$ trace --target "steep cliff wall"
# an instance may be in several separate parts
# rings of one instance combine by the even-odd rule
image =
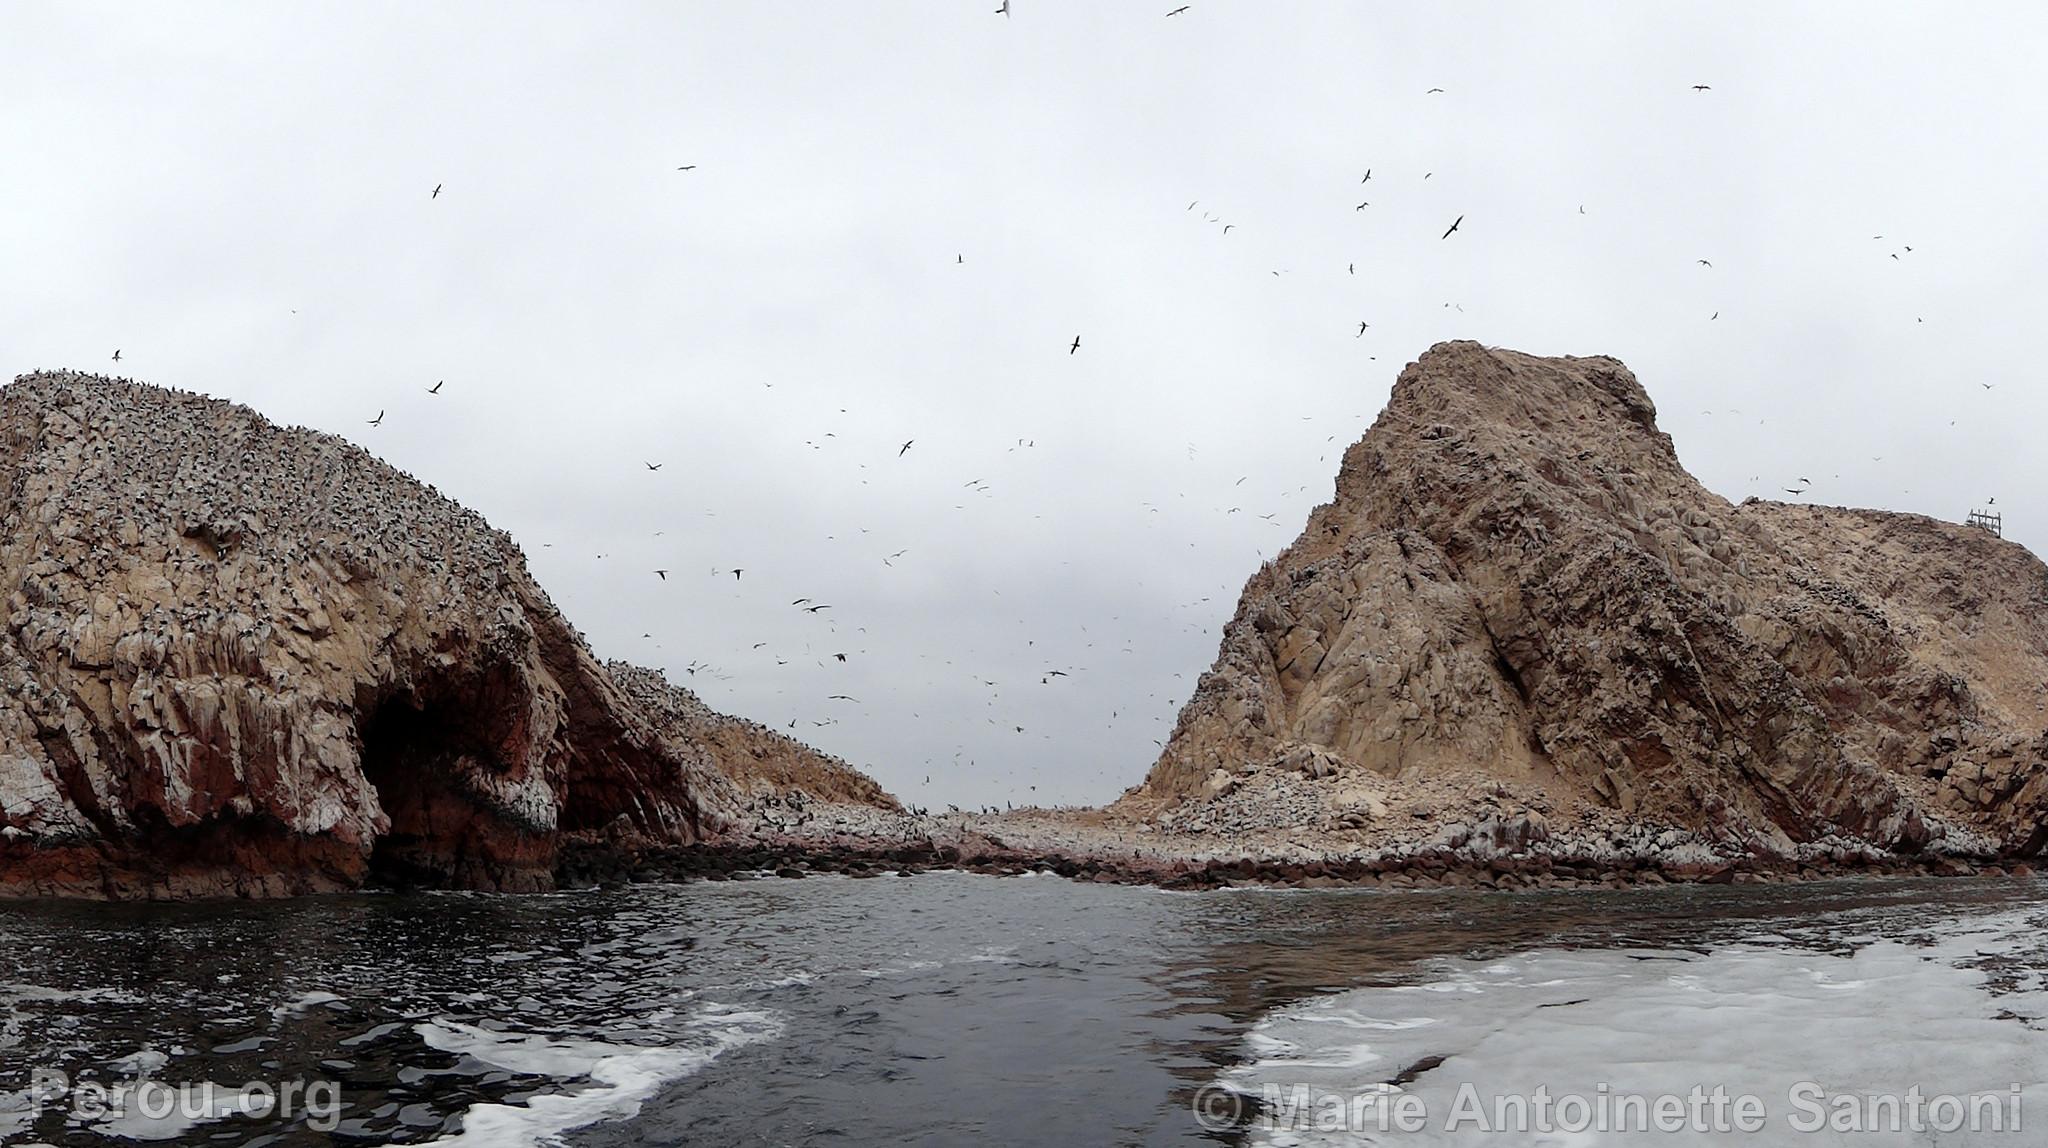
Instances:
[[[336,437],[273,425],[239,405],[117,380],[67,373],[27,375],[0,391],[0,746],[0,894],[148,895],[265,894],[353,887],[371,879],[509,889],[546,888],[560,836],[603,830],[687,845],[716,830],[734,804],[733,786],[706,762],[677,751],[611,678],[531,578],[513,541],[453,502]]]
[[[1612,358],[1543,358],[1447,342],[1403,370],[1384,414],[1344,458],[1333,501],[1315,511],[1300,539],[1249,580],[1213,668],[1203,677],[1150,776],[1122,805],[1140,811],[1219,796],[1261,772],[1364,778],[1380,794],[1433,779],[1511,783],[1567,810],[1576,804],[1697,831],[1731,847],[1771,856],[1827,835],[1910,852],[1937,840],[2029,856],[2048,840],[2048,568],[2023,548],[1972,528],[1902,514],[1756,501],[1731,506],[1684,471],[1643,387]]]

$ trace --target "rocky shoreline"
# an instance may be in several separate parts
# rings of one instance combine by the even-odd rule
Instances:
[[[840,875],[859,878],[906,876],[936,870],[1007,876],[1046,874],[1081,882],[1152,885],[1181,892],[1236,887],[1523,890],[1613,888],[1675,884],[1765,884],[1866,877],[2031,877],[2036,870],[2026,861],[1992,854],[1890,853],[1841,838],[1828,839],[1781,858],[1717,850],[1686,830],[1629,824],[1615,834],[1569,830],[1553,834],[1540,814],[1527,813],[1438,827],[1426,838],[1380,849],[1346,852],[1335,841],[1282,843],[1212,835],[1140,833],[1091,809],[929,816],[799,801],[801,823],[792,825],[787,811],[757,809],[754,829],[724,840],[684,846],[629,839],[585,839],[563,845],[555,877],[560,888],[620,887],[635,883]]]
[[[1006,877],[1045,874],[1080,882],[1155,886],[1176,892],[1252,887],[1317,889],[1372,888],[1387,890],[1463,888],[1505,891],[1611,888],[1688,884],[1778,884],[1854,878],[1972,877],[2031,878],[2036,871],[2023,861],[2004,864],[1952,858],[1848,857],[1839,862],[1774,863],[1751,858],[1662,866],[1651,861],[1549,856],[1477,858],[1435,854],[1405,857],[1297,862],[1244,858],[1162,866],[1105,858],[1040,855],[999,849],[965,850],[947,844],[815,848],[756,844],[728,846],[660,847],[641,852],[565,849],[556,871],[558,888],[569,890],[658,882],[716,881],[841,875],[854,878],[906,877],[932,871],[956,871]]]

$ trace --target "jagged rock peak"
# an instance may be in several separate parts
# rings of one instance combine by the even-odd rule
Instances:
[[[1334,500],[1314,511],[1302,536],[1250,579],[1222,643],[1146,783],[1125,799],[1134,808],[1216,798],[1255,772],[1275,770],[1386,794],[1425,777],[1512,783],[1560,808],[1596,808],[1707,833],[1731,849],[1781,855],[1807,842],[1840,838],[1908,851],[1930,846],[2031,855],[2048,839],[2039,826],[2048,788],[2048,572],[2030,552],[1982,531],[1919,516],[1751,500],[1732,506],[1686,474],[1644,388],[1613,358],[1547,358],[1447,342],[1404,369],[1384,414],[1345,455]]]

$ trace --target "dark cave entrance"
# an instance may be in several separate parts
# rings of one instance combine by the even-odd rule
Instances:
[[[366,879],[371,886],[399,889],[448,888],[530,891],[553,888],[564,835],[589,837],[619,827],[695,839],[702,835],[695,807],[672,762],[658,745],[620,725],[607,697],[573,679],[559,712],[547,705],[520,662],[487,661],[417,667],[394,683],[361,688],[355,701],[361,767],[391,825],[371,846]],[[535,721],[560,721],[536,730]]]
[[[443,689],[392,693],[369,707],[359,726],[362,767],[392,825],[373,845],[369,863],[369,884],[399,889],[496,886],[504,828],[498,815],[481,806],[458,782],[464,773],[501,771],[497,748],[503,741],[491,736],[490,708],[476,691]]]

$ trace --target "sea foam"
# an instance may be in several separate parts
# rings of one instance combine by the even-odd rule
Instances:
[[[1871,1096],[1945,1095],[1980,1101],[2048,1130],[2048,1033],[2041,1028],[2048,1006],[2038,914],[2022,911],[1963,923],[1940,937],[1804,945],[1769,937],[1706,952],[1659,950],[1534,951],[1489,961],[1432,961],[1418,982],[1348,991],[1278,1009],[1245,1037],[1243,1062],[1217,1081],[1242,1096],[1292,1101],[1269,1108],[1252,1141],[1275,1145],[1681,1145],[1726,1143],[1731,1135],[1707,1130],[1643,1131],[1625,1126],[1538,1134],[1494,1124],[1500,1098],[1531,1097],[1542,1087],[1552,1097],[1685,1096],[1696,1086],[1760,1098],[1767,1123],[1757,1142],[1874,1145],[1932,1144],[1928,1132],[1802,1128],[1814,1112],[1795,1100],[1794,1087],[1811,1082],[1805,1101],[1832,1116],[1839,1097],[1866,1110]],[[1328,1114],[1385,1089],[1416,1096],[1408,1109],[1428,1114],[1419,1130],[1383,1132],[1368,1100],[1364,1120]],[[1941,1145],[2033,1143],[2010,1131],[1963,1130],[1940,1133]],[[1473,1093],[1485,1121],[1454,1120],[1463,1090]]]
[[[632,1045],[531,1033],[496,1032],[445,1019],[416,1024],[415,1030],[430,1047],[467,1056],[505,1071],[553,1077],[573,1086],[573,1090],[532,1096],[524,1105],[486,1104],[473,1106],[463,1113],[461,1131],[431,1142],[436,1145],[488,1148],[514,1148],[559,1143],[559,1134],[602,1121],[629,1119],[639,1113],[642,1103],[668,1085],[702,1070],[726,1051],[781,1035],[784,1022],[774,1013],[707,1004],[694,1011],[681,1025],[675,1045]]]

